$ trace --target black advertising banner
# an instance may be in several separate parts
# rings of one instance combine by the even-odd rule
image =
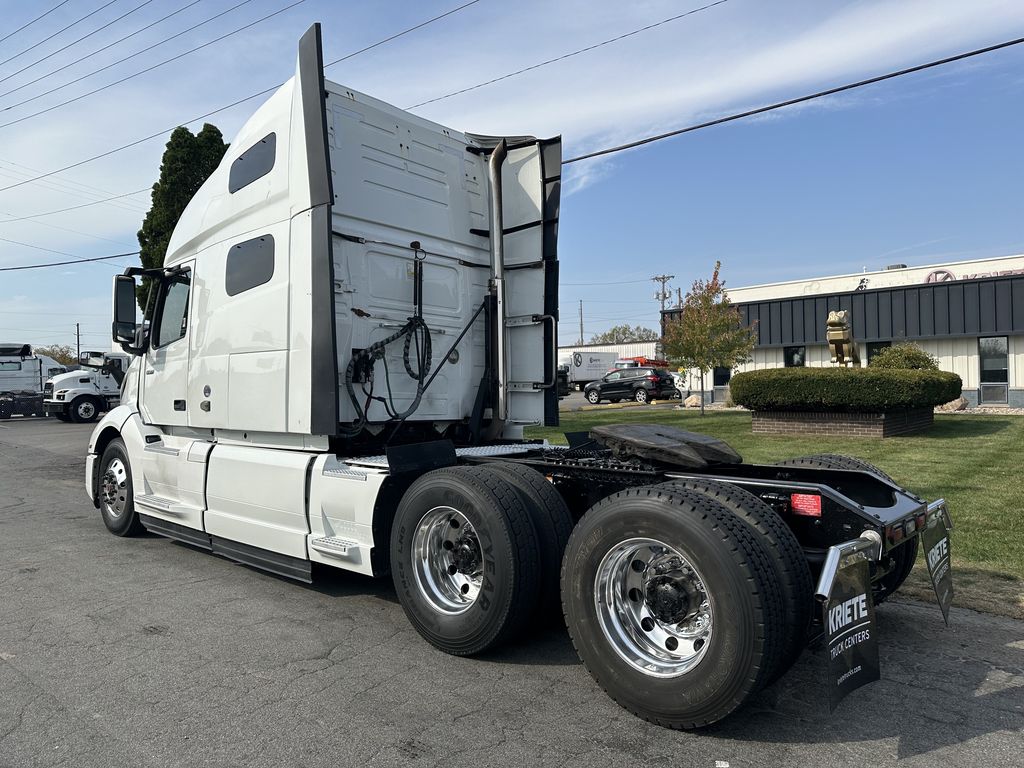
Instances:
[[[925,528],[920,534],[927,567],[946,625],[949,623],[948,615],[953,596],[953,590],[950,551],[950,541],[944,511],[931,515]]]
[[[841,562],[828,599],[824,606],[824,621],[828,652],[828,676],[830,709],[834,710],[843,699],[855,689],[879,679],[879,661],[874,608],[871,593],[868,561],[861,555],[852,555]]]

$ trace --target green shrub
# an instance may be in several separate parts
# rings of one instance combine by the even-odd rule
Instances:
[[[919,346],[911,343],[902,343],[884,349],[874,356],[869,364],[871,368],[881,369],[922,370],[939,371],[938,360]]]
[[[784,368],[753,371],[734,375],[730,382],[731,397],[736,404],[754,410],[881,412],[940,405],[961,396],[962,380],[955,374],[941,371],[876,369],[872,366],[868,368]]]

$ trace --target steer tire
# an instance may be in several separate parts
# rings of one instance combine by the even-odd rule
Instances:
[[[442,651],[459,656],[476,654],[508,641],[528,626],[536,605],[540,580],[540,550],[530,513],[515,486],[502,475],[485,467],[458,466],[433,470],[414,481],[400,500],[393,525],[390,544],[392,574],[398,598],[410,622],[423,638]],[[464,575],[447,569],[456,568],[453,554],[467,551],[478,566],[466,570],[476,575],[476,592],[466,583],[470,597],[461,597],[455,579]],[[431,538],[431,530],[439,536],[466,536],[448,550],[440,538]]]
[[[594,505],[574,528],[563,563],[562,580],[563,607],[569,632],[579,656],[597,683],[622,707],[655,724],[678,729],[706,726],[729,715],[766,684],[785,650],[785,605],[776,583],[771,552],[743,519],[713,498],[692,490],[645,487],[618,492]],[[646,540],[664,544],[692,565],[711,605],[711,631],[705,646],[693,643],[687,652],[703,651],[703,655],[691,656],[691,666],[663,673],[634,654],[623,638],[638,638],[642,644],[654,636],[648,622],[652,604],[647,598],[646,574],[643,592],[627,588],[630,576],[621,577],[613,566],[634,556],[615,557]],[[626,633],[609,630],[610,623],[619,620],[641,603],[648,615]],[[650,573],[630,562],[626,570]]]
[[[540,583],[536,617],[542,624],[556,617],[561,620],[560,573],[563,555],[573,527],[572,516],[562,496],[540,472],[528,466],[511,462],[494,462],[485,464],[486,468],[498,474],[513,485],[520,494],[522,502],[529,512],[537,535],[540,558]]]
[[[777,681],[796,661],[806,644],[814,603],[813,586],[807,560],[802,548],[795,536],[780,516],[767,504],[753,494],[735,485],[706,479],[688,478],[671,480],[658,486],[669,490],[677,488],[696,491],[720,503],[749,525],[751,530],[766,543],[770,551],[775,580],[779,586],[784,607],[784,636],[778,669],[771,674],[769,684]]]
[[[890,559],[888,572],[872,585],[873,603],[878,606],[899,589],[911,572],[918,555],[920,537],[918,536],[887,554]],[[869,472],[894,485],[898,485],[892,477],[877,467],[859,458],[836,454],[825,453],[790,459],[776,463],[781,466],[796,466],[863,471]]]
[[[119,438],[115,438],[106,447],[100,460],[96,494],[102,518],[107,530],[119,537],[136,536],[145,530],[134,507],[133,487],[130,463],[124,442]],[[110,476],[109,492],[105,494],[108,472]]]
[[[71,421],[75,423],[91,423],[97,419],[101,410],[99,402],[93,397],[86,395],[81,395],[72,400],[68,408]]]

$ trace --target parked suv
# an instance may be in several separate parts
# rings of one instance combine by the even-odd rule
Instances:
[[[585,389],[585,397],[593,405],[605,400],[615,403],[625,399],[629,399],[644,403],[654,399],[669,399],[675,396],[676,391],[671,374],[667,370],[643,367],[609,371],[602,379],[589,383]]]

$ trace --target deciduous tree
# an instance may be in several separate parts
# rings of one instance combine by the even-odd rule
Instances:
[[[634,326],[625,324],[612,327],[603,333],[593,335],[590,343],[599,344],[624,343],[650,341],[656,341],[659,337],[655,330],[638,325]]]
[[[666,323],[663,346],[668,357],[688,368],[699,370],[701,386],[701,413],[704,413],[705,374],[717,367],[733,367],[750,359],[756,338],[755,326],[745,326],[738,310],[731,304],[725,291],[725,283],[720,278],[721,263],[717,261],[710,280],[697,279],[684,299],[679,317]]]

